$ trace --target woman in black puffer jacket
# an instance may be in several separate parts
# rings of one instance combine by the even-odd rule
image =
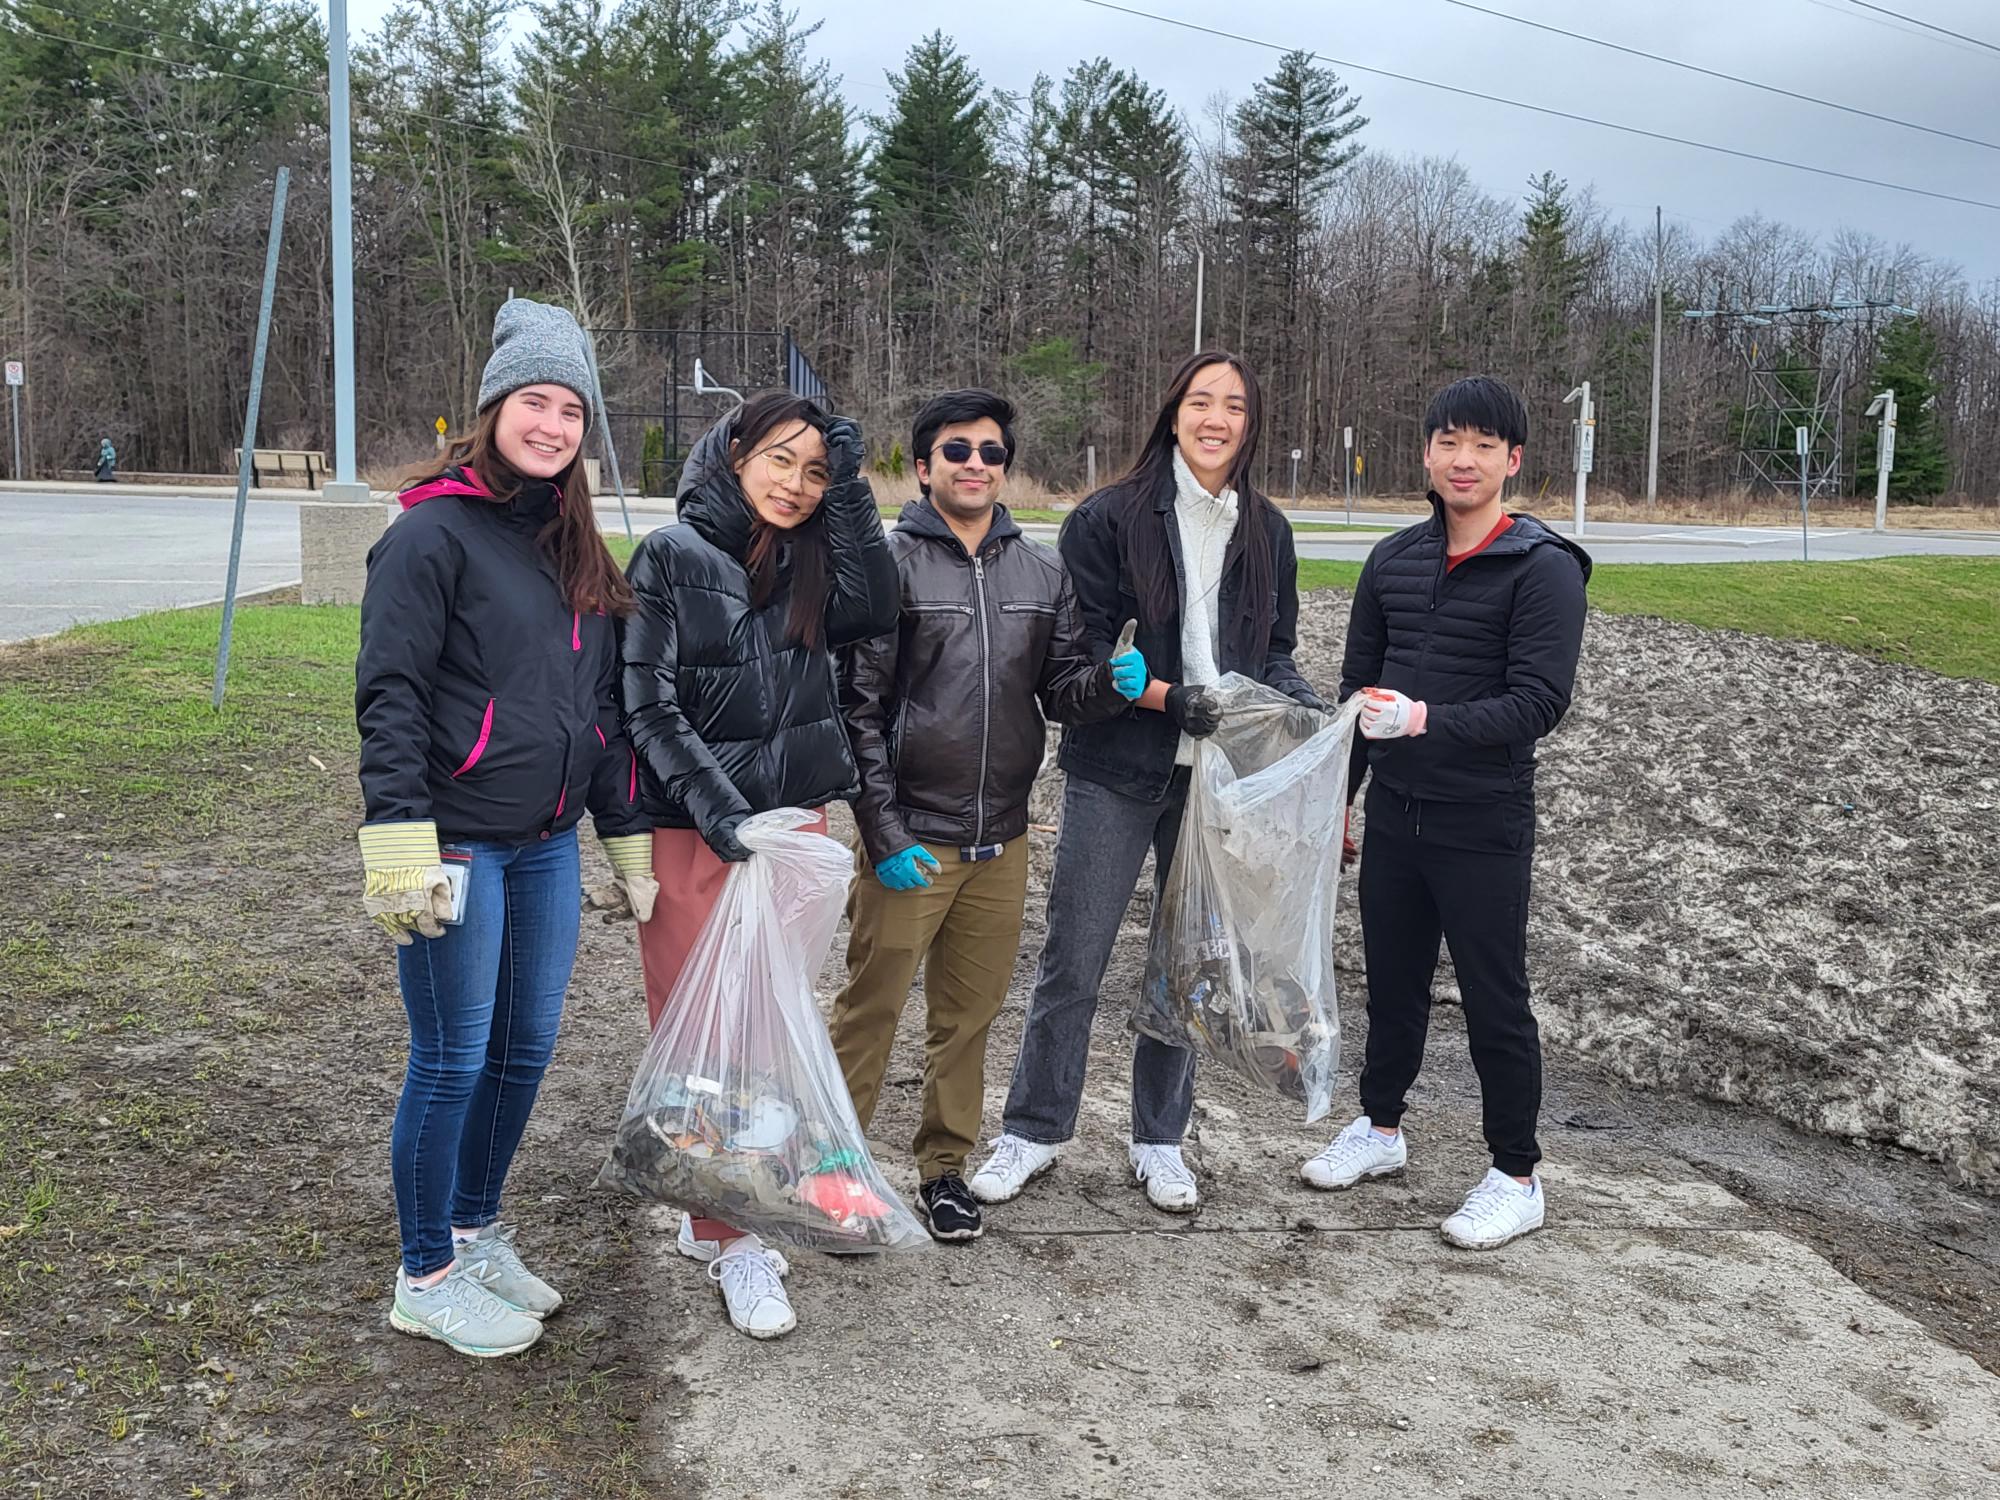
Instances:
[[[649,1022],[655,1025],[734,862],[749,857],[735,832],[750,815],[786,806],[815,808],[856,795],[859,780],[838,706],[833,649],[896,628],[900,587],[869,485],[862,476],[859,427],[785,391],[756,396],[699,440],[682,469],[676,523],[650,533],[627,568],[637,607],[622,629],[621,650],[625,723],[638,760],[642,804],[654,826],[653,869],[661,887],[654,917],[639,928]],[[678,1247],[692,1258],[712,1262],[734,1325],[758,1338],[787,1332],[795,1322],[779,1278],[783,1260],[725,1223],[683,1219]]]

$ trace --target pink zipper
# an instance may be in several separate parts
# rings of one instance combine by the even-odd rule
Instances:
[[[452,773],[452,778],[456,779],[474,767],[480,759],[489,741],[494,714],[495,700],[489,699],[478,736],[469,753],[459,768]]]
[[[572,646],[573,651],[581,651],[580,630],[580,612],[573,612],[573,623]]]
[[[593,727],[600,741],[600,747],[608,749],[608,743],[600,726],[593,724]]]

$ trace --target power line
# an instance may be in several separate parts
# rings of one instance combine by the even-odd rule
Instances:
[[[1499,96],[1336,58],[1322,50],[1291,47],[1102,0],[1082,0],[1085,4],[1207,35],[1246,44],[1281,54],[1310,50],[1312,56],[1345,69],[1574,122],[1742,159],[2000,213],[2000,203],[1970,198],[1864,176],[1673,135]]]
[[[2000,143],[1960,134],[1730,74],[1652,52],[1496,10],[1469,0],[1444,0],[1447,4],[1520,25],[1705,76],[1856,116],[2000,152]]]
[[[1850,0],[1851,4],[1939,34],[2000,55],[2000,45],[1942,27],[1865,0]]]

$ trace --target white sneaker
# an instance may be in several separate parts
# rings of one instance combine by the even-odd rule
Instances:
[[[992,1153],[967,1184],[974,1197],[986,1204],[1004,1203],[1018,1196],[1028,1183],[1052,1169],[1060,1156],[1061,1147],[1033,1142],[1004,1132],[994,1141]]]
[[[1459,1211],[1443,1221],[1440,1227],[1443,1237],[1453,1245],[1472,1250],[1492,1250],[1544,1226],[1545,1199],[1539,1177],[1531,1178],[1531,1186],[1524,1188],[1509,1175],[1490,1168],[1481,1183],[1472,1190]]]
[[[732,1242],[709,1264],[707,1274],[717,1285],[734,1327],[756,1339],[774,1339],[792,1330],[797,1322],[778,1271],[756,1235],[746,1235]]]
[[[1137,1180],[1144,1184],[1148,1200],[1155,1209],[1171,1213],[1190,1213],[1198,1206],[1198,1189],[1194,1172],[1186,1165],[1179,1145],[1129,1143],[1128,1156]]]
[[[722,1251],[721,1240],[697,1238],[693,1229],[692,1217],[684,1214],[681,1219],[675,1247],[679,1254],[701,1263],[712,1263]],[[766,1247],[765,1253],[781,1277],[788,1274],[789,1265],[786,1259],[779,1251]]]
[[[1387,1138],[1373,1128],[1370,1116],[1362,1115],[1341,1131],[1325,1149],[1302,1164],[1298,1172],[1305,1184],[1321,1190],[1347,1189],[1366,1179],[1403,1173],[1408,1161],[1408,1147],[1402,1130]]]

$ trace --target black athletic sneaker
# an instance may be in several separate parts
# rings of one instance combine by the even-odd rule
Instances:
[[[980,1205],[971,1195],[962,1177],[954,1171],[922,1183],[919,1193],[919,1208],[928,1221],[930,1233],[934,1239],[946,1242],[961,1242],[976,1239],[984,1232]]]

